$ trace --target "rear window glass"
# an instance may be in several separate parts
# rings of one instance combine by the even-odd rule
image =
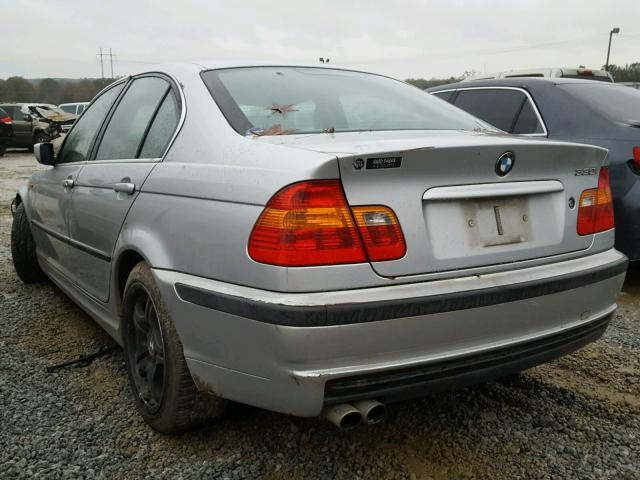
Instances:
[[[467,130],[491,128],[479,120],[445,103],[435,99],[416,88],[399,81],[373,74],[320,68],[274,67],[251,67],[207,71],[203,73],[204,81],[232,127],[241,134],[301,134],[337,131],[418,130]]]
[[[613,83],[611,79],[607,76],[592,75],[576,74],[563,74],[561,78],[575,79],[588,80],[604,82]]]
[[[592,83],[572,83],[564,85],[560,84],[559,86],[581,101],[589,105],[595,110],[610,119],[617,122],[627,123],[630,121],[636,122],[640,121],[640,91],[635,89],[613,84],[607,84],[594,82]]]

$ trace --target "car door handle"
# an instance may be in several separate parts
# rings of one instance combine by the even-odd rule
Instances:
[[[133,194],[135,191],[135,184],[133,183],[124,182],[121,182],[114,184],[113,189],[116,192],[120,192],[125,193],[129,195]]]
[[[73,188],[74,184],[74,180],[71,178],[67,178],[63,180],[63,187],[66,188]]]

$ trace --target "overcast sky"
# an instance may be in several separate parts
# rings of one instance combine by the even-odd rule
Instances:
[[[47,77],[100,77],[100,64],[96,56],[99,47],[113,48],[115,75],[121,75],[140,70],[155,62],[212,59],[248,59],[317,62],[318,57],[329,57],[332,64],[374,71],[400,78],[457,76],[468,70],[492,72],[512,68],[583,65],[598,68],[605,63],[608,34],[612,27],[621,27],[621,33],[613,38],[611,62],[620,65],[640,61],[640,0],[634,0],[495,0],[475,1],[395,0],[381,1],[277,0],[273,1],[241,0],[122,1],[74,0],[0,0],[1,21],[0,78],[18,75],[30,78]]]

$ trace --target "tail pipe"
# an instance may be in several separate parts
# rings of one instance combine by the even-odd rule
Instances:
[[[375,400],[365,400],[356,402],[352,405],[360,412],[364,423],[369,424],[376,424],[380,422],[385,418],[386,414],[386,409],[385,405]]]
[[[322,416],[339,428],[347,430],[355,427],[361,423],[370,424],[376,424],[383,420],[386,415],[386,408],[384,404],[374,400],[364,400],[350,404],[346,403],[325,407],[322,413]]]
[[[338,428],[347,430],[354,428],[362,422],[362,413],[352,405],[347,403],[329,406],[326,406],[321,415]]]

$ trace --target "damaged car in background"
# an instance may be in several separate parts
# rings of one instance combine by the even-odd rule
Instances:
[[[388,403],[429,394],[511,374],[572,352],[599,338],[608,326],[626,272],[627,258],[614,249],[614,220],[606,149],[597,147],[504,134],[461,110],[400,81],[363,72],[313,66],[210,63],[165,65],[115,82],[98,95],[69,132],[57,156],[48,142],[35,146],[37,160],[50,168],[36,171],[15,196],[11,251],[16,272],[25,283],[51,279],[122,345],[133,398],[142,417],[158,432],[181,432],[222,414],[229,399],[294,416],[323,416],[341,428],[381,421]],[[574,171],[588,169],[594,175],[575,176]]]
[[[14,135],[7,147],[33,149],[34,144],[52,141],[65,135],[71,128],[78,116],[64,111],[54,105],[34,103],[5,103],[0,106],[12,119]],[[56,143],[60,143],[60,139]]]

